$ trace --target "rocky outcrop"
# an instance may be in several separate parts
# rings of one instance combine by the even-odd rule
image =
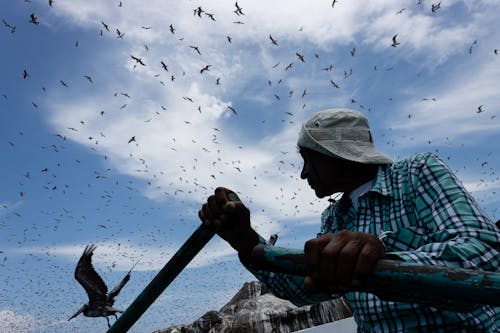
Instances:
[[[241,289],[235,294],[231,300],[218,311],[209,311],[192,323],[187,325],[176,325],[154,333],[169,333],[176,329],[180,332],[193,333],[218,333],[222,332],[227,333],[233,332],[244,333],[260,333],[277,332],[281,333],[292,332],[345,318],[352,315],[349,305],[343,298],[301,307],[297,307],[290,302],[278,298],[268,291],[262,283],[255,281],[245,283]]]

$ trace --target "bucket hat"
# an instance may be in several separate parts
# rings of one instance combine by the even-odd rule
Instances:
[[[299,134],[297,145],[300,147],[308,148],[324,154],[339,158],[366,164],[392,164],[393,160],[384,154],[375,149],[372,136],[367,118],[360,112],[348,109],[329,109],[315,113],[307,122],[303,124]]]

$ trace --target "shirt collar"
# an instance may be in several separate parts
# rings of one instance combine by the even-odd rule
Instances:
[[[378,170],[375,179],[375,181],[370,191],[376,192],[382,195],[387,196],[393,196],[394,193],[392,183],[390,178],[390,174],[392,165],[381,165]]]
[[[358,198],[370,190],[373,186],[375,182],[375,178],[374,178],[361,185],[352,191],[350,192],[349,197],[350,198],[353,205],[356,210],[358,209]]]

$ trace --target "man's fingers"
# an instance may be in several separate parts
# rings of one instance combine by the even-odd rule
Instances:
[[[333,235],[329,234],[317,238],[309,240],[305,243],[304,248],[304,256],[305,262],[310,273],[315,274],[319,273],[321,258],[324,247],[328,244],[330,240]]]
[[[345,243],[344,239],[335,236],[331,237],[329,241],[323,249],[321,254],[319,272],[319,278],[324,282],[331,281],[336,279],[336,275],[338,264],[338,260],[339,254]]]
[[[352,285],[353,274],[353,270],[356,265],[356,262],[359,255],[364,244],[362,240],[355,239],[346,243],[342,248],[337,258],[335,277],[336,282],[341,285],[348,286]]]
[[[207,204],[212,216],[214,216],[218,215],[221,209],[221,205],[218,202],[216,198],[216,196],[212,195],[207,200]]]
[[[352,273],[352,279],[355,285],[361,283],[372,271],[374,267],[378,260],[384,257],[385,252],[382,245],[369,242],[366,242],[361,250]]]
[[[307,266],[309,278],[305,279],[312,289],[345,291],[359,285],[370,273],[379,259],[384,257],[385,250],[377,236],[344,230],[334,235],[330,234],[324,235],[318,238],[307,241],[304,248],[304,258]],[[315,286],[322,283],[321,287]]]
[[[227,195],[230,190],[226,188],[222,187],[217,187],[215,190],[214,195],[216,202],[220,207],[224,206],[229,200]]]

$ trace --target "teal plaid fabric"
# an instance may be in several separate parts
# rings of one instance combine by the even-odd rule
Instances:
[[[386,251],[406,261],[430,265],[444,265],[463,268],[497,271],[500,263],[500,231],[483,211],[457,178],[440,159],[431,153],[423,153],[404,160],[380,167],[374,184],[371,190],[359,197],[356,211],[347,195],[331,205],[322,213],[320,235],[339,232],[344,229],[374,234],[382,238]],[[373,294],[358,292],[349,292],[344,295],[351,305],[359,332],[500,332],[500,307],[477,306],[464,312],[448,311],[425,305],[383,301]],[[291,301],[299,306],[318,302],[340,296],[328,294],[309,294],[304,289],[303,278],[258,270],[249,265],[245,266],[277,296]],[[261,237],[261,244],[268,243]]]

